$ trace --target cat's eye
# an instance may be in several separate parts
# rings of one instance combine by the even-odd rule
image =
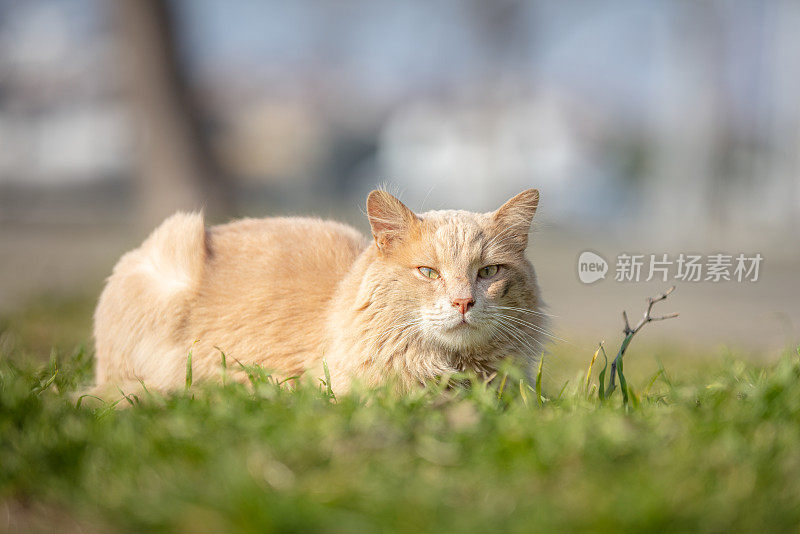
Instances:
[[[478,274],[478,278],[490,278],[497,274],[499,267],[498,265],[489,265],[479,269]]]
[[[422,267],[418,267],[418,271],[425,277],[431,279],[437,279],[441,276],[437,271],[429,267],[420,266]]]

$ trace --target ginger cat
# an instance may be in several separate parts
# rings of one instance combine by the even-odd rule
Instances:
[[[189,349],[193,350],[193,378],[211,378],[220,375],[222,349],[233,360],[274,370],[276,376],[287,377],[309,372],[322,377],[322,360],[328,363],[334,392],[347,392],[353,380],[374,386],[391,377],[402,391],[440,376],[471,369],[488,376],[506,358],[531,367],[541,352],[546,323],[534,270],[525,256],[531,222],[538,205],[538,190],[525,190],[492,213],[481,214],[462,211],[432,211],[417,215],[386,191],[371,191],[366,205],[373,238],[371,243],[355,229],[339,223],[308,218],[245,219],[206,229],[202,215],[178,213],[165,221],[140,247],[122,256],[103,290],[95,312],[96,368],[97,393],[110,386],[128,391],[143,382],[147,387],[165,391],[183,386]]]

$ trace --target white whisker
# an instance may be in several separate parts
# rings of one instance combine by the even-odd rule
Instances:
[[[558,317],[558,316],[539,311],[526,308],[508,306],[490,305],[489,308],[493,308],[500,309],[517,311],[527,313],[549,317]]]
[[[537,325],[513,316],[502,314],[497,314],[497,316],[502,317],[515,323],[519,325],[527,327],[543,335],[558,341],[567,342],[567,341],[555,335],[547,329],[540,325]]]
[[[522,348],[526,349],[533,355],[537,354],[539,351],[524,339],[520,337],[521,332],[512,325],[500,321],[496,321],[495,326],[510,336],[520,344]],[[543,345],[537,340],[533,338],[529,339],[537,343],[543,347]]]

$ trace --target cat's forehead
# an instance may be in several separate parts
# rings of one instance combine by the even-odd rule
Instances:
[[[440,210],[427,212],[420,215],[430,244],[435,250],[438,256],[451,256],[455,259],[467,255],[479,255],[487,237],[487,215],[459,210]]]

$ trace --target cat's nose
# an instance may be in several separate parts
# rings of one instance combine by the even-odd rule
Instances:
[[[452,300],[452,306],[458,308],[461,313],[464,314],[474,305],[474,300],[471,298],[457,298]]]

